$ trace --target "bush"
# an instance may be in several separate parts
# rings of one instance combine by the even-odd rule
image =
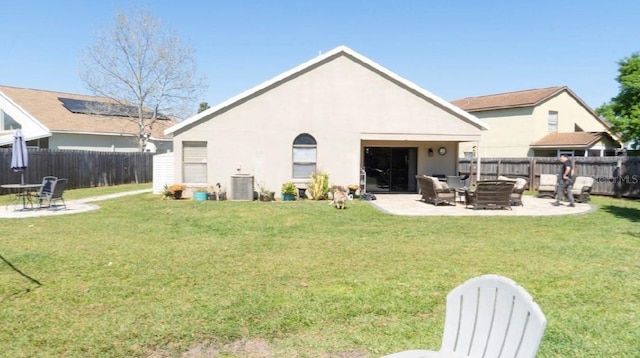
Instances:
[[[297,191],[297,186],[292,182],[288,182],[283,184],[281,190],[282,194],[291,195],[296,195],[298,190]]]
[[[311,182],[309,183],[307,188],[312,199],[315,200],[321,200],[325,199],[329,190],[329,175],[326,173],[317,173],[313,172],[310,176]]]

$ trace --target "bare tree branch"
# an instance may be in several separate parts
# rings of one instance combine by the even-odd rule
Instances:
[[[129,115],[130,120],[137,124],[138,131],[137,136],[139,150],[144,151],[153,127],[157,120],[163,116],[170,116],[176,118],[185,118],[192,114],[190,109],[195,109],[198,98],[206,89],[205,78],[198,72],[194,49],[183,41],[157,18],[152,17],[148,11],[140,8],[131,8],[128,14],[119,10],[116,15],[116,21],[110,28],[101,30],[97,33],[95,43],[88,48],[81,61],[80,76],[93,94],[106,97],[123,106],[134,106],[137,110]]]

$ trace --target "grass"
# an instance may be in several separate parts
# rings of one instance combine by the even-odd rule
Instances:
[[[347,210],[337,210],[325,202],[206,202],[160,200],[156,195],[146,194],[98,202],[101,210],[72,215],[0,221],[0,254],[18,269],[43,284],[39,286],[0,261],[0,343],[5,357],[178,357],[185,353],[193,357],[372,357],[409,348],[440,348],[446,293],[470,277],[490,273],[506,275],[525,287],[540,305],[549,322],[538,357],[636,357],[640,355],[640,202],[596,197],[597,212],[581,215],[557,217],[402,217],[386,215],[364,202],[350,202]],[[65,198],[99,195],[124,187],[70,190]],[[125,186],[129,191],[141,186]]]

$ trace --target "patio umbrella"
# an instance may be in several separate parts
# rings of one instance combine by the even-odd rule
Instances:
[[[28,154],[25,140],[22,134],[20,129],[15,131],[13,147],[11,165],[11,169],[15,172],[21,172],[21,184],[24,184],[24,172],[28,165]]]

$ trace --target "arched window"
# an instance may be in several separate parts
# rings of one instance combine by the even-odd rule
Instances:
[[[304,133],[296,137],[293,142],[293,178],[309,178],[311,173],[316,171],[317,145],[316,140],[310,134]]]

